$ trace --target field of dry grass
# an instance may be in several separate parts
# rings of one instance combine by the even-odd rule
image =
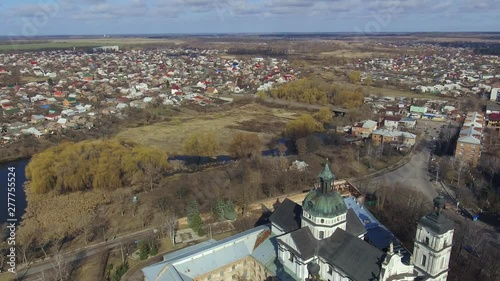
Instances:
[[[358,51],[346,49],[340,49],[342,50],[337,50],[328,52],[324,52],[320,53],[320,57],[343,57],[348,59],[355,58],[368,58],[383,57],[387,57],[392,55],[390,53],[378,52],[368,52]]]
[[[142,127],[125,129],[116,136],[117,139],[131,141],[145,145],[158,147],[165,150],[170,154],[182,154],[183,142],[190,134],[198,132],[207,132],[212,131],[217,133],[220,145],[219,154],[228,154],[227,149],[235,133],[242,132],[253,132],[257,133],[264,144],[268,144],[273,138],[279,137],[285,125],[289,120],[297,117],[303,112],[295,110],[269,108],[259,104],[248,104],[225,112],[200,114],[196,116],[186,114],[182,114],[170,121]]]
[[[49,78],[50,77],[40,76],[24,76],[21,78],[21,82],[23,83],[38,82],[44,82],[48,80]]]

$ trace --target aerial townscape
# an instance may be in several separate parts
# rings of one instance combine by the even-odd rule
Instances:
[[[405,1],[377,1],[366,5],[347,1],[223,1],[189,0],[71,1],[53,0],[44,2],[2,2],[0,41],[0,196],[0,281],[447,281],[500,280],[500,39],[497,2],[488,0],[474,4],[464,1],[434,4]]]

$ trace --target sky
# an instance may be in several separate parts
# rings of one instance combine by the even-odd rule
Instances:
[[[0,0],[0,36],[82,35],[127,34],[159,34],[242,33],[303,32],[354,32],[368,34],[379,32],[433,32],[500,31],[500,0],[220,0],[216,1],[206,0]]]

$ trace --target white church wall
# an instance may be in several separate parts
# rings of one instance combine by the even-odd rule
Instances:
[[[443,271],[447,271],[451,252],[451,247],[453,235],[453,229],[441,235],[434,232],[426,227],[419,225],[417,228],[415,248],[414,250],[415,262],[415,266],[422,276],[427,273],[433,276],[436,276],[441,273],[436,280],[440,280],[443,276]]]
[[[346,218],[345,220],[346,215],[342,215],[338,217],[334,218],[327,218],[329,219],[315,217],[308,214],[305,211],[302,218],[302,227],[309,227],[312,233],[316,239],[324,239],[330,236],[334,233],[337,228],[346,229]],[[320,233],[323,232],[323,235]]]

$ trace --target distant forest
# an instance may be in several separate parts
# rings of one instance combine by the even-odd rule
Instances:
[[[441,42],[435,43],[437,42],[426,42],[426,43],[440,46],[444,47],[455,48],[466,48],[473,49],[474,53],[482,55],[500,55],[500,43],[494,42]],[[497,39],[495,36],[491,39]],[[500,39],[500,37],[497,38]]]

